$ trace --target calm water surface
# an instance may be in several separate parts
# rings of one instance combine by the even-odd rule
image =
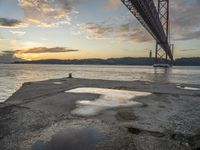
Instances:
[[[66,77],[68,76],[68,73],[73,73],[73,76],[79,78],[85,78],[115,80],[131,81],[135,80],[150,81],[154,82],[175,83],[181,83],[196,84],[200,85],[200,67],[174,67],[169,69],[159,68],[156,69],[151,66],[118,66],[96,65],[33,65],[27,64],[29,65],[23,64],[0,64],[0,102],[4,101],[16,91],[24,82],[37,81]]]

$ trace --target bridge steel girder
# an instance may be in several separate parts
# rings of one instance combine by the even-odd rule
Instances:
[[[168,44],[169,42],[169,37],[168,39],[169,35],[169,0],[158,0],[158,10],[159,18],[163,27],[164,31],[166,35],[166,38]],[[155,57],[155,62],[156,64],[163,60],[163,59],[165,55],[165,63],[168,63],[168,56],[167,54],[163,54],[163,52],[162,47],[158,44],[160,43],[156,42]]]
[[[156,42],[165,52],[167,57],[168,56],[173,62],[173,56],[171,50],[171,48],[168,41],[168,28],[167,26],[167,31],[164,29],[166,29],[163,23],[162,24],[161,16],[160,12],[157,11],[155,4],[153,0],[121,0],[124,4],[137,19],[142,25],[152,36],[156,41]],[[167,1],[165,0],[158,0],[161,1]]]

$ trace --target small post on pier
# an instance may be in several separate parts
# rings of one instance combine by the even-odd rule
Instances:
[[[69,73],[69,74],[68,78],[72,78],[72,73]]]

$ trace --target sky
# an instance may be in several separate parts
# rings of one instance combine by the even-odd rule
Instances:
[[[74,59],[97,58],[126,57],[148,57],[149,51],[155,49],[155,41],[123,4],[120,0],[0,0],[0,61],[4,61],[19,60],[23,59],[28,60],[51,59]],[[186,57],[200,57],[200,0],[170,0],[170,19],[171,43],[175,44],[175,58]]]

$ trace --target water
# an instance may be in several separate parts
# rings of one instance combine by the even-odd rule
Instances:
[[[37,141],[32,147],[32,150],[90,150],[94,148],[97,143],[103,140],[103,134],[101,133],[96,129],[92,127],[88,128],[76,129],[75,128],[69,129],[67,129],[56,134],[52,136],[51,140],[46,142],[41,140]]]
[[[119,66],[97,65],[53,65],[17,64],[0,64],[0,102],[4,101],[16,91],[24,82],[37,81],[66,77],[67,77],[69,73],[73,73],[73,77],[83,78],[98,79],[117,80],[130,81],[137,80],[157,82],[172,83],[181,83],[196,84],[200,85],[200,67],[174,67],[169,69],[159,68],[154,68],[151,66]]]
[[[66,93],[89,93],[102,95],[100,97],[95,100],[92,101],[88,100],[80,100],[76,102],[78,108],[74,109],[72,112],[72,114],[88,117],[89,116],[94,116],[107,109],[122,107],[135,106],[139,105],[140,106],[143,104],[136,101],[133,101],[133,98],[138,97],[151,95],[151,93],[134,91],[120,90],[113,89],[99,88],[91,88],[93,87],[87,88],[89,87],[85,88],[81,87],[83,88],[78,88],[66,91]]]

